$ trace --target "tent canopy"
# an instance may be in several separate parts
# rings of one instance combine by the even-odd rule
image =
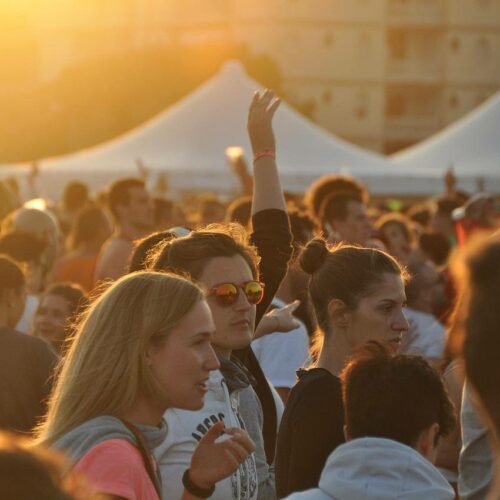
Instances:
[[[218,74],[173,106],[140,127],[104,144],[62,157],[40,161],[40,191],[45,195],[58,198],[67,181],[78,179],[88,183],[94,189],[119,176],[137,174],[136,159],[141,159],[153,175],[167,172],[173,192],[197,189],[232,192],[238,183],[227,167],[224,152],[228,146],[242,146],[249,155],[250,149],[246,128],[248,108],[254,91],[263,87],[247,76],[240,63],[232,61],[225,64]],[[274,125],[277,141],[277,155],[280,174],[284,188],[293,191],[303,191],[316,178],[324,174],[336,172],[350,173],[365,182],[373,194],[429,194],[442,187],[435,179],[441,175],[424,169],[403,169],[383,157],[360,148],[330,134],[305,118],[283,102],[274,119]],[[18,167],[0,169],[0,174],[18,175],[23,170]]]
[[[445,172],[451,165],[460,176],[494,179],[498,189],[498,179],[500,179],[500,91],[473,111],[428,139],[418,144],[393,155],[391,159],[396,164],[406,168],[415,168],[434,169]]]

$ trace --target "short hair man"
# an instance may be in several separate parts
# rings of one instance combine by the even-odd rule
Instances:
[[[0,428],[4,428],[24,432],[30,431],[45,411],[45,401],[50,393],[52,382],[51,378],[57,357],[43,340],[17,332],[14,328],[23,313],[26,294],[26,287],[25,278],[21,269],[14,261],[7,257],[0,255]]]
[[[444,283],[439,272],[431,261],[420,260],[409,263],[408,270],[413,278],[406,284],[407,307],[405,311],[405,315],[409,323],[410,328],[403,337],[401,348],[401,353],[414,354],[419,354],[434,363],[439,363],[444,353],[445,335],[445,329],[433,313],[442,305],[446,298],[445,296]]]
[[[354,356],[342,373],[346,443],[337,448],[328,459],[320,479],[319,488],[292,495],[290,499],[325,499],[348,500],[358,498],[369,498],[374,500],[431,498],[435,500],[454,500],[454,491],[446,480],[432,464],[434,459],[439,438],[451,432],[455,424],[454,409],[438,373],[422,357],[399,355],[392,357],[388,348],[377,342],[371,341]]]
[[[320,217],[323,230],[328,238],[362,246],[367,246],[372,235],[372,225],[368,215],[367,208],[362,197],[357,193],[353,191],[338,191],[331,194],[324,199],[320,209]]]
[[[115,232],[102,247],[96,266],[96,281],[119,278],[126,272],[128,261],[133,250],[133,241],[147,235],[153,229],[154,221],[154,208],[152,200],[146,189],[143,181],[135,178],[124,178],[113,183],[109,189],[107,198],[108,206],[115,223]]]

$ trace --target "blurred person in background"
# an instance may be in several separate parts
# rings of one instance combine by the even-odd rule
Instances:
[[[55,207],[55,213],[59,221],[61,229],[64,235],[67,235],[73,226],[78,213],[86,207],[90,202],[88,186],[82,182],[76,181],[72,181],[67,184],[63,193],[63,198],[60,206]]]
[[[452,214],[454,210],[460,207],[462,203],[455,195],[443,195],[435,200],[434,205],[434,209],[431,220],[431,226],[434,231],[441,234],[448,239],[452,248],[454,248],[457,244],[455,225]]]
[[[375,224],[375,228],[377,231],[377,236],[385,246],[387,252],[397,259],[402,264],[407,265],[414,255],[415,247],[414,242],[413,231],[410,220],[400,213],[389,213],[380,217]]]
[[[16,331],[15,327],[23,313],[26,294],[26,280],[20,267],[10,258],[0,255],[0,427],[21,432],[30,432],[45,411],[45,402],[50,393],[52,385],[52,377],[57,358],[46,343],[40,339]]]
[[[182,208],[179,204],[167,199],[159,197],[155,197],[153,200],[154,206],[154,228],[158,231],[163,231],[175,227],[185,227],[187,224],[186,216]]]
[[[75,283],[79,285],[88,293],[92,290],[95,284],[94,280],[97,261],[99,253],[105,241],[111,236],[112,230],[108,216],[105,211],[95,205],[84,209],[78,214],[67,238],[67,253],[57,263],[54,273],[54,281]]]
[[[107,196],[107,203],[115,224],[114,233],[104,244],[99,254],[95,271],[95,283],[108,279],[114,280],[123,275],[126,271],[129,259],[132,252],[134,240],[144,237],[154,228],[154,208],[152,200],[146,189],[143,181],[137,178],[123,178],[116,181],[110,186]]]
[[[39,303],[38,293],[44,288],[44,283],[45,267],[43,263],[43,258],[45,250],[45,242],[29,233],[19,231],[11,231],[0,235],[0,253],[7,255],[17,262],[23,269],[26,277],[27,293],[25,307],[21,318],[15,329],[23,333],[29,333],[31,329],[31,321],[34,313]]]
[[[463,394],[463,402],[461,412],[462,436],[463,444],[459,460],[459,497],[467,500],[496,499],[500,498],[500,478],[495,460],[498,456],[500,421],[499,414],[500,401],[498,395],[499,339],[498,335],[499,315],[498,299],[500,287],[500,235],[497,231],[493,236],[476,235],[461,252],[465,270],[458,282],[459,289],[467,292],[464,318],[465,332],[463,350],[466,378]]]
[[[472,197],[462,206],[454,210],[452,216],[455,224],[457,240],[459,245],[464,245],[472,235],[478,232],[482,232],[491,233],[500,227],[500,206],[497,202],[494,195],[486,193],[478,193]]]
[[[224,221],[226,217],[226,207],[224,203],[223,203],[215,197],[211,196],[202,197],[199,209],[199,225],[204,226],[214,223],[220,223]]]
[[[74,324],[79,314],[87,305],[87,297],[82,288],[75,284],[55,283],[48,287],[40,299],[39,305],[35,313],[33,321],[33,335],[41,338],[48,342],[56,353],[61,357],[64,353],[65,344],[67,339],[71,334]]]
[[[247,195],[236,199],[232,201],[229,205],[227,209],[226,216],[226,222],[235,222],[240,224],[247,229],[251,220],[252,195]]]
[[[54,215],[48,211],[22,207],[17,210],[4,219],[2,226],[2,233],[10,231],[17,231],[27,233],[40,240],[44,243],[45,248],[41,259],[42,269],[42,277],[40,282],[40,286],[37,292],[42,292],[52,278],[53,269],[60,250],[60,243],[61,233],[58,222]]]
[[[409,329],[404,336],[401,348],[401,353],[414,354],[419,354],[437,366],[441,363],[444,352],[445,338],[445,329],[433,313],[439,309],[445,300],[445,295],[442,277],[431,261],[418,260],[411,263],[407,267],[412,279],[406,284],[407,307],[405,311],[405,315],[409,323]]]
[[[16,195],[8,185],[6,181],[0,179],[0,226],[3,220],[7,215],[16,210],[19,206],[19,201]]]
[[[82,478],[75,474],[67,471],[67,463],[64,457],[40,446],[33,446],[31,440],[6,432],[0,432],[0,497],[4,500],[98,500],[90,492]]]

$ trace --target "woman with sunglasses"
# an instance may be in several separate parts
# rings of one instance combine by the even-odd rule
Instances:
[[[270,466],[273,461],[277,428],[276,401],[280,398],[272,392],[250,347],[255,328],[272,300],[287,269],[287,263],[291,254],[291,239],[287,215],[274,157],[275,147],[271,121],[279,102],[270,91],[261,94],[256,94],[250,107],[248,129],[254,153],[254,187],[252,211],[253,233],[249,242],[243,229],[239,225],[210,226],[206,229],[193,231],[188,236],[171,240],[158,249],[152,260],[153,269],[189,274],[206,292],[215,325],[215,333],[211,342],[222,366],[211,374],[204,408],[197,412],[167,411],[165,415],[170,432],[166,440],[156,451],[164,484],[169,484],[186,466],[198,440],[215,422],[222,420],[228,425],[237,425],[246,429],[256,444],[256,451],[231,478],[218,483],[214,496],[218,499],[260,499],[275,498],[274,475]]]

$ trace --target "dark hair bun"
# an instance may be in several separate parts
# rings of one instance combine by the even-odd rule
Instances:
[[[320,269],[329,253],[328,247],[324,239],[320,238],[315,238],[309,242],[304,249],[300,257],[300,266],[305,272],[312,275],[318,270]]]

